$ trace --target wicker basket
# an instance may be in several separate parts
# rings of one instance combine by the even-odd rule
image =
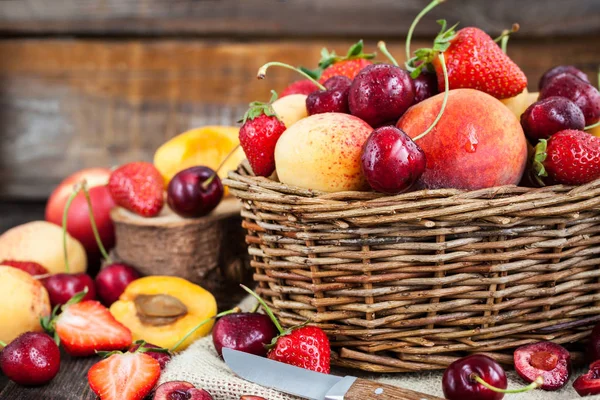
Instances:
[[[543,340],[566,344],[584,339],[600,316],[600,180],[580,187],[555,186],[538,189],[509,186],[466,192],[452,189],[426,190],[391,196],[370,192],[323,193],[289,186],[252,175],[246,163],[224,181],[235,196],[243,200],[242,217],[259,293],[271,304],[284,325],[290,326],[309,320],[327,331],[334,351],[332,364],[376,372],[400,372],[442,369],[457,358],[473,352],[484,353],[505,364],[512,364],[512,348]]]

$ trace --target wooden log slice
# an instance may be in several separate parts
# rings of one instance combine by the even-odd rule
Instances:
[[[251,283],[251,275],[241,222],[239,201],[233,198],[226,198],[210,215],[200,218],[181,218],[166,206],[158,216],[153,218],[145,218],[119,207],[112,210],[111,217],[114,223],[116,236],[116,245],[111,254],[113,260],[126,263],[135,267],[144,275],[163,275],[178,276],[200,285],[214,294],[220,307],[230,307],[242,298],[244,292],[239,289],[239,283]]]

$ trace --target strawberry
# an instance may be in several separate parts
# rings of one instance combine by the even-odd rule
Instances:
[[[548,177],[558,183],[569,185],[581,185],[600,178],[600,139],[585,132],[576,130],[563,130],[551,136],[549,140],[542,139],[537,145],[534,160],[534,169],[539,177]]]
[[[108,309],[99,302],[90,300],[80,301],[88,291],[84,291],[77,294],[68,302],[60,307],[55,307],[51,316],[42,319],[42,326],[49,333],[54,335],[56,341],[61,343],[69,354],[75,356],[85,356],[92,355],[99,351],[109,351],[125,349],[132,344],[132,335],[130,330],[115,319]],[[62,312],[58,315],[59,308]]]
[[[284,97],[293,94],[302,94],[307,95],[320,89],[309,79],[303,79],[305,80],[300,80],[292,83],[285,88],[279,97]]]
[[[279,322],[263,299],[250,289],[243,285],[239,285],[246,291],[256,299],[270,318],[280,334],[273,339],[272,343],[266,347],[270,350],[266,355],[270,359],[292,365],[302,368],[328,374],[330,371],[330,361],[331,351],[329,341],[327,335],[321,328],[304,324],[284,330]]]
[[[28,273],[33,276],[39,275],[43,275],[48,274],[48,270],[38,263],[37,262],[25,261],[5,260],[0,262],[0,265],[6,266],[10,266],[21,270]]]
[[[361,40],[351,46],[347,53],[344,57],[337,56],[334,51],[330,53],[325,47],[321,52],[322,57],[318,65],[317,71],[312,71],[316,76],[320,72],[319,82],[323,83],[333,76],[343,75],[352,80],[361,70],[367,66],[373,64],[369,60],[375,57],[375,54],[367,54],[363,53],[363,41]]]
[[[460,30],[450,39],[448,48],[444,51],[450,89],[465,88],[477,89],[500,99],[512,97],[522,92],[527,87],[527,78],[523,72],[502,50],[489,35],[477,28],[469,27]],[[445,87],[442,67],[439,57],[434,57],[433,62],[438,79],[438,86],[440,93]]]
[[[157,215],[163,207],[164,203],[163,191],[165,190],[164,179],[158,170],[151,163],[145,162],[133,162],[124,165],[113,171],[109,179],[108,186],[109,191],[114,200],[118,205],[138,214],[145,217],[152,217]]]
[[[145,396],[149,394],[159,379],[161,371],[159,362],[148,355],[140,352],[132,353],[122,353],[118,352],[99,362],[92,366],[88,372],[88,382],[93,392],[102,400],[142,400]]]
[[[273,90],[273,95],[269,103],[253,102],[242,120],[243,124],[239,132],[239,137],[240,143],[255,175],[267,177],[271,175],[275,169],[275,161],[274,156],[276,143],[286,127],[273,110],[272,103],[277,99],[277,95]]]

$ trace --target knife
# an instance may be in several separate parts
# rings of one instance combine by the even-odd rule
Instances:
[[[234,373],[245,380],[286,393],[311,400],[355,400],[376,399],[411,400],[442,400],[441,398],[410,390],[350,376],[343,377],[319,373],[227,348],[223,348],[222,352],[225,362]]]

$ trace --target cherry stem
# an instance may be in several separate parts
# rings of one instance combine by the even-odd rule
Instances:
[[[180,345],[184,342],[195,332],[201,327],[211,321],[233,313],[238,313],[242,310],[238,307],[234,307],[234,308],[230,310],[224,311],[212,317],[206,319],[201,322],[193,328],[168,351],[175,352]]]
[[[286,68],[297,72],[302,75],[307,79],[311,81],[321,90],[327,90],[323,85],[309,75],[303,71],[288,64],[283,63],[279,62],[269,62],[260,67],[257,74],[257,79],[263,79],[266,77],[266,73],[267,69],[271,66],[278,66]]]
[[[82,189],[88,206],[88,212],[92,229],[96,242],[101,253],[106,262],[110,264],[112,261],[105,248],[101,240],[97,227],[93,213],[92,203],[87,185],[87,181],[83,180],[81,184]]]
[[[67,273],[70,273],[70,270],[68,258],[67,241],[67,236],[68,212],[70,208],[73,201],[78,194],[81,189],[81,184],[79,183],[73,187],[73,191],[68,198],[64,209],[62,221],[63,246],[63,250],[65,267]]]
[[[1,341],[0,342],[0,346],[2,347],[6,347],[7,345],[5,342]]]
[[[231,150],[221,162],[217,168],[214,172],[207,180],[202,183],[202,188],[207,189],[208,187],[217,176],[219,171],[225,164],[230,157],[237,151],[240,146],[240,144],[238,144]]]
[[[444,2],[446,0],[434,0],[426,6],[415,18],[412,23],[408,31],[406,41],[406,59],[407,61],[411,59],[411,54],[410,47],[413,34],[414,31],[419,22],[422,18],[427,13],[438,5]]]
[[[256,313],[260,307],[262,305],[258,302],[257,302],[250,312],[252,313]]]
[[[584,130],[589,130],[597,127],[600,126],[600,119],[599,121],[591,125],[585,127]]]
[[[500,393],[509,394],[520,393],[530,391],[539,387],[543,385],[544,381],[542,376],[538,376],[532,383],[524,387],[517,389],[503,389],[497,388],[484,381],[481,377],[474,373],[469,376],[473,380],[492,391]]]
[[[519,31],[520,27],[519,23],[514,23],[511,28],[510,30],[503,30],[501,34],[501,35],[494,39],[495,43],[500,42],[502,51],[506,54],[507,52],[507,46],[508,40],[511,34]]]
[[[379,41],[377,45],[377,46],[380,50],[391,62],[394,66],[398,67],[399,65],[395,58],[394,58],[388,50],[384,41]]]
[[[445,110],[447,104],[449,93],[449,83],[447,69],[445,60],[443,52],[438,55],[442,68],[443,72],[445,89],[442,104],[439,112],[432,124],[422,133],[413,139],[413,142],[423,138],[425,136],[435,127],[440,120]]]
[[[266,303],[260,296],[250,289],[241,283],[240,285],[242,288],[256,299],[270,318],[278,330],[279,334],[283,334],[284,330],[279,322],[268,305]]]

